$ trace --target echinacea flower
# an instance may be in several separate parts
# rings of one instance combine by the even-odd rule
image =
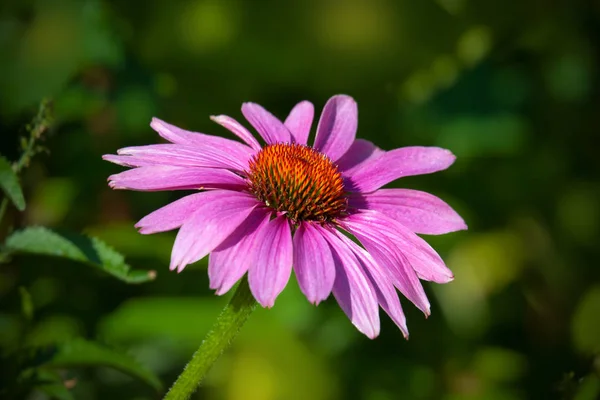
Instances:
[[[359,331],[372,339],[379,334],[379,305],[408,337],[408,331],[396,288],[427,316],[430,312],[430,305],[420,280],[447,283],[454,277],[440,257],[418,234],[440,234],[466,229],[463,219],[447,204],[431,194],[409,189],[381,189],[385,185],[401,177],[437,172],[448,168],[456,158],[450,151],[436,147],[406,147],[384,152],[365,139],[356,139],[358,105],[350,96],[336,95],[326,103],[319,121],[313,146],[307,144],[314,113],[313,105],[306,101],[294,106],[284,123],[256,103],[243,103],[242,113],[266,144],[261,145],[251,132],[234,119],[223,115],[211,118],[245,143],[184,130],[155,118],[150,126],[171,143],[123,148],[115,155],[105,155],[104,159],[133,169],[108,177],[111,188],[147,191],[172,190],[191,190],[196,191],[144,217],[135,225],[143,235],[180,228],[172,250],[170,269],[179,271],[208,255],[209,286],[219,295],[224,294],[247,273],[251,292],[262,306],[271,307],[288,282],[293,268],[301,289],[311,303],[318,304],[332,292],[341,307]]]

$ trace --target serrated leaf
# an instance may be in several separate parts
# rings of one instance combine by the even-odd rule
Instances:
[[[13,252],[19,252],[68,258],[76,261],[85,262],[87,261],[85,254],[74,244],[60,235],[44,227],[30,227],[13,233],[7,239],[5,245],[6,249]]]
[[[19,211],[23,211],[26,206],[24,197],[17,176],[14,172],[10,163],[5,158],[0,156],[0,186],[7,196],[13,203]]]
[[[99,239],[81,235],[65,237],[44,227],[29,227],[11,234],[6,240],[5,249],[9,252],[15,253],[43,255],[66,258],[93,266],[127,283],[143,283],[154,279],[156,275],[155,271],[147,271],[137,270],[131,271],[131,267],[125,262],[124,257]]]
[[[122,352],[104,346],[94,342],[79,338],[66,343],[53,346],[51,356],[42,364],[38,367],[51,368],[96,367],[101,366],[113,368],[133,377],[139,378],[157,391],[162,390],[162,383],[154,373],[130,356]]]

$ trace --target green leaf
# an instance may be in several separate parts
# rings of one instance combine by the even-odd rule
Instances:
[[[593,374],[590,374],[581,380],[576,396],[575,395],[574,400],[591,400],[598,399],[600,394],[600,378],[599,378]]]
[[[93,266],[127,283],[142,283],[155,279],[156,275],[155,271],[134,270],[125,262],[124,257],[99,239],[81,235],[65,237],[44,227],[30,227],[14,233],[7,238],[5,245],[6,250],[13,253],[42,255],[66,258]]]
[[[65,384],[58,383],[54,384],[40,385],[36,389],[43,393],[51,399],[60,400],[76,400],[71,393],[64,385]]]
[[[19,289],[21,300],[22,312],[27,321],[31,321],[33,318],[34,307],[32,299],[30,294],[25,287],[21,286]]]
[[[56,371],[38,370],[36,376],[35,389],[43,393],[51,399],[60,400],[75,400],[69,389],[65,385],[61,376]]]
[[[81,262],[86,262],[87,258],[83,252],[72,242],[48,229],[43,227],[30,227],[13,233],[7,239],[5,245],[6,249],[12,252],[17,252],[62,257]]]
[[[202,338],[210,328],[217,317],[222,306],[222,300],[215,297],[204,298],[158,297],[142,297],[131,299],[122,303],[117,309],[102,320],[99,327],[100,336],[112,343],[137,343],[149,339],[163,339],[168,338],[187,351],[192,350],[198,346],[198,338]]]
[[[600,285],[593,285],[581,299],[573,318],[572,325],[573,340],[577,349],[584,353],[595,354],[600,352],[600,324],[598,324],[598,317],[600,314]]]
[[[0,156],[0,186],[7,196],[13,203],[19,211],[23,211],[26,207],[24,197],[17,176],[14,172],[10,163],[4,157]]]
[[[94,342],[79,338],[69,342],[53,346],[47,350],[48,357],[37,367],[48,368],[99,367],[100,366],[113,368],[122,372],[128,375],[139,379],[158,391],[162,390],[162,383],[154,373],[130,356],[120,351],[112,349]]]

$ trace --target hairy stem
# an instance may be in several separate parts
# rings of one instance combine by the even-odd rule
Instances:
[[[250,290],[246,276],[241,281],[236,291],[228,304],[221,313],[213,327],[167,394],[164,400],[185,400],[190,398],[214,363],[231,343],[257,304]]]
[[[28,166],[33,156],[40,152],[40,147],[36,146],[37,142],[50,127],[52,123],[52,118],[50,110],[50,100],[43,100],[40,104],[38,111],[31,123],[27,125],[27,129],[30,133],[28,138],[23,138],[22,143],[23,148],[20,156],[18,160],[12,164],[12,168],[15,174],[19,174],[23,169],[24,167]],[[8,205],[8,198],[5,196],[0,204],[0,222],[2,221]]]

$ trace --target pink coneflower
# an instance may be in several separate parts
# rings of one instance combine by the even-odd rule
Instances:
[[[408,331],[396,288],[428,316],[431,307],[419,279],[442,283],[450,282],[454,277],[440,257],[418,234],[441,234],[467,228],[464,221],[449,205],[431,194],[409,189],[380,189],[385,185],[401,177],[431,173],[448,168],[456,158],[450,151],[435,147],[406,147],[384,152],[369,141],[355,138],[357,127],[357,104],[350,96],[336,95],[328,101],[321,115],[313,146],[307,144],[314,113],[313,105],[305,100],[295,106],[283,123],[259,105],[250,102],[242,105],[242,114],[265,141],[264,146],[242,125],[228,116],[216,116],[211,119],[228,129],[246,143],[184,130],[155,118],[150,126],[171,143],[125,148],[118,151],[118,155],[105,155],[104,159],[133,169],[108,177],[111,188],[147,191],[170,190],[193,190],[197,191],[149,214],[135,225],[141,233],[148,234],[180,228],[173,247],[170,269],[179,271],[208,255],[210,286],[219,295],[226,293],[246,272],[252,294],[263,307],[271,307],[288,282],[293,268],[302,291],[311,303],[317,304],[333,293],[339,304],[359,331],[373,339],[379,332],[379,305],[407,336]]]

